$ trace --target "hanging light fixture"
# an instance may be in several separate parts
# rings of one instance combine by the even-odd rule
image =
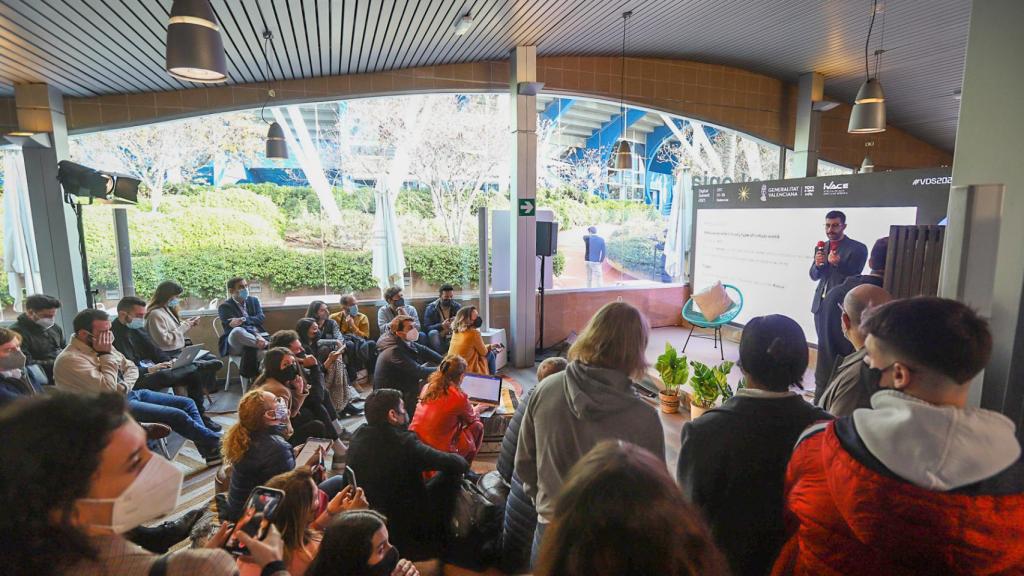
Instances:
[[[877,12],[877,0],[873,0],[872,14],[865,46],[865,71],[866,79],[858,91],[850,117],[848,128],[848,133],[876,133],[886,131],[886,115],[884,93],[878,77],[878,70],[879,58],[883,50],[875,51],[876,61],[875,77],[870,77],[868,53],[871,35]]]
[[[869,173],[874,172],[874,163],[872,159],[869,154],[866,154],[862,162],[859,173]]]
[[[277,121],[270,123],[266,139],[266,147],[265,156],[269,159],[287,159],[289,157],[285,135],[283,129]],[[266,65],[265,76],[268,82],[267,91],[267,97],[261,110],[261,119],[266,123],[265,113],[266,105],[270,98],[275,97],[275,91],[269,86],[273,79],[268,54],[268,46],[273,37],[272,32],[266,29],[263,33],[264,43],[263,50],[264,60]]]
[[[632,15],[632,11],[627,11],[622,14],[623,22],[623,28],[620,82],[620,114],[622,118],[622,131],[621,138],[618,143],[615,150],[615,161],[614,168],[617,170],[630,170],[633,166],[633,160],[632,151],[629,143],[626,139],[627,120],[626,110],[624,104],[625,78],[626,36],[626,25],[628,20]]]
[[[171,75],[182,80],[201,83],[215,83],[227,81],[227,69],[224,48],[216,17],[208,0],[174,0],[171,10],[166,36],[165,69]]]

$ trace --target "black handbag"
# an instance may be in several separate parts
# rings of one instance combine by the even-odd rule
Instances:
[[[487,492],[471,480],[463,479],[459,482],[448,528],[449,538],[444,556],[445,562],[476,571],[482,571],[498,560],[504,509],[491,500]]]
[[[451,537],[457,540],[466,539],[478,533],[498,512],[497,507],[475,483],[467,479],[463,478],[460,482],[456,496],[450,524],[450,531]]]

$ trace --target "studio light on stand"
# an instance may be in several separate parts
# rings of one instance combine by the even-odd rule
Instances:
[[[94,308],[96,291],[92,289],[89,273],[82,213],[83,206],[97,203],[110,204],[133,205],[137,203],[140,180],[130,176],[111,172],[101,172],[85,166],[67,161],[60,161],[58,165],[58,179],[64,192],[64,202],[68,204],[75,213],[79,239],[79,245],[86,296],[87,308]]]
[[[875,51],[875,77],[870,77],[868,52],[873,28],[878,9],[877,0],[873,0],[872,13],[865,48],[865,73],[866,79],[858,91],[848,124],[848,132],[857,134],[876,133],[886,131],[886,115],[884,91],[878,77],[878,70],[880,62],[880,55],[884,52],[883,48]],[[884,48],[884,16],[883,17],[883,36],[882,43]]]

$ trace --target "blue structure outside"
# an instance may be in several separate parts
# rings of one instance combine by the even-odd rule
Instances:
[[[566,111],[570,109],[575,102],[575,100],[570,98],[555,98],[540,114],[539,121],[557,122]]]

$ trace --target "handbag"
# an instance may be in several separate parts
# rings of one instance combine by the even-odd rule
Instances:
[[[458,490],[456,494],[454,507],[450,523],[450,533],[453,539],[460,540],[467,539],[481,531],[498,514],[498,508],[487,496],[482,489],[470,480],[463,478],[460,482]]]

